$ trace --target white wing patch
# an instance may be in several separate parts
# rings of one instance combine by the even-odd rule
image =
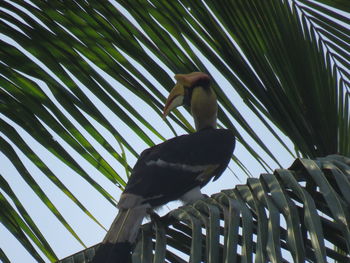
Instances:
[[[198,200],[204,198],[204,195],[202,194],[199,186],[198,186],[194,188],[185,193],[184,195],[180,197],[180,199],[184,204],[188,204]]]
[[[194,172],[203,172],[215,166],[217,167],[217,165],[210,164],[206,165],[191,165],[179,163],[173,163],[164,161],[164,160],[159,159],[157,160],[152,160],[145,163],[148,166],[157,166],[165,168],[169,167],[185,171]]]

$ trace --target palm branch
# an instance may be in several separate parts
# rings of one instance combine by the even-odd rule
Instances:
[[[311,1],[303,0],[281,1],[277,0],[196,1],[175,1],[29,1],[1,1],[0,81],[0,135],[2,157],[16,169],[21,178],[76,239],[83,243],[70,225],[27,167],[30,162],[91,219],[100,224],[73,192],[66,187],[58,171],[53,170],[49,162],[35,150],[40,144],[50,157],[58,160],[83,179],[111,203],[116,204],[113,196],[82,166],[82,162],[94,167],[94,171],[122,189],[130,169],[129,161],[137,158],[138,152],[129,139],[129,134],[134,134],[146,147],[178,133],[193,131],[186,111],[178,112],[159,130],[156,123],[141,114],[140,110],[152,111],[159,120],[165,94],[173,86],[172,75],[180,72],[203,71],[212,73],[220,104],[219,120],[221,126],[235,130],[240,146],[256,160],[267,173],[273,167],[282,165],[271,146],[232,102],[239,96],[247,108],[289,154],[312,158],[337,153],[349,156],[349,64],[350,45],[349,18],[350,6],[347,0],[330,1],[326,0]],[[1,222],[23,245],[37,261],[43,261],[40,251],[51,261],[57,260],[56,255],[22,204],[6,170],[1,170]],[[233,157],[235,174],[249,173],[248,163],[236,153]],[[127,98],[132,98],[143,103],[140,107]],[[284,136],[288,137],[295,149],[289,146]],[[127,126],[127,132],[121,132],[123,126]],[[2,250],[0,256],[5,261]],[[110,115],[105,117],[106,109]]]
[[[350,234],[350,216],[348,208],[350,200],[348,194],[350,186],[349,179],[350,159],[339,155],[330,155],[316,160],[304,159],[297,159],[289,169],[278,169],[271,173],[261,174],[259,178],[249,178],[246,184],[237,186],[231,190],[225,190],[205,200],[200,200],[191,205],[184,206],[172,211],[167,215],[143,226],[133,254],[133,262],[172,262],[176,263],[193,262],[254,262],[285,262],[349,262]],[[88,262],[93,256],[98,246],[94,246],[62,260],[58,263],[74,262],[79,263]],[[188,260],[178,257],[182,253],[188,256]]]

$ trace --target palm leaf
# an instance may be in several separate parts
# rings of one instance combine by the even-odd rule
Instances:
[[[133,262],[189,262],[175,256],[175,254],[183,253],[190,256],[190,262],[253,262],[253,256],[257,262],[328,262],[333,259],[343,263],[349,260],[350,242],[349,228],[350,216],[348,209],[350,198],[349,191],[350,159],[339,155],[331,155],[324,158],[319,158],[315,160],[305,159],[297,159],[289,169],[276,169],[273,174],[262,174],[259,178],[249,178],[245,185],[239,185],[231,190],[225,190],[205,200],[200,200],[190,205],[178,208],[162,218],[143,226],[133,256]],[[58,262],[62,263],[66,262],[83,263],[92,258],[98,246],[95,246]],[[341,248],[346,254],[340,253],[334,249],[334,245]]]
[[[116,201],[75,159],[76,153],[98,173],[122,189],[131,170],[129,160],[138,156],[138,151],[129,138],[132,133],[146,147],[169,137],[168,130],[173,134],[193,131],[186,111],[175,112],[161,129],[157,128],[156,121],[145,117],[140,111],[151,111],[159,121],[165,96],[173,84],[171,75],[182,72],[205,71],[212,74],[220,105],[219,117],[220,125],[235,130],[240,145],[268,172],[281,162],[250,118],[245,118],[243,112],[248,110],[269,132],[283,148],[292,155],[294,151],[286,142],[285,135],[293,142],[297,155],[308,157],[322,156],[338,152],[346,155],[350,154],[349,132],[349,99],[350,31],[348,25],[349,4],[347,0],[310,0],[277,1],[237,0],[229,2],[219,1],[117,1],[23,1],[0,1],[0,31],[2,35],[0,42],[0,129],[3,155],[15,164],[21,175],[39,197],[79,241],[75,233],[24,167],[13,146],[35,165],[64,193],[93,220],[97,221],[64,185],[55,171],[51,171],[38,155],[23,139],[23,133],[27,134],[59,160],[84,179],[112,204]],[[249,173],[250,162],[235,155],[233,160],[240,172]],[[233,104],[238,96],[245,102],[245,109]],[[11,226],[13,234],[21,231],[21,225]],[[144,104],[130,103],[128,95]],[[37,257],[28,243],[22,244]],[[46,256],[54,258],[54,254],[47,249]],[[167,252],[176,261],[177,256]],[[26,221],[33,230],[35,225]]]
[[[10,261],[5,254],[1,248],[0,249],[0,259],[1,259],[3,263],[10,263]]]
[[[24,222],[19,215],[11,206],[7,201],[4,195],[1,194],[0,197],[3,208],[1,212],[2,223],[9,229],[21,228],[40,249],[50,260],[57,260],[55,254],[52,249],[38,229],[34,222],[29,215],[16,196],[2,176],[0,175],[1,188],[11,199],[15,204],[21,215],[25,220]],[[22,231],[17,232],[18,239],[26,245],[24,246],[30,247],[33,254],[38,261],[43,262],[41,258],[34,249],[29,242],[28,238],[24,235]],[[9,261],[4,254],[4,262]]]

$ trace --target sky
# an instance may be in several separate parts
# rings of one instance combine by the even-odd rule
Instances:
[[[84,249],[75,239],[71,237],[65,229],[40,201],[26,184],[6,157],[0,154],[0,161],[3,173],[34,220],[55,249],[59,259]],[[107,229],[118,211],[80,177],[54,157],[43,147],[32,139],[28,134],[17,127],[17,129],[26,141],[53,171],[59,171],[59,177]],[[68,221],[74,228],[87,246],[95,245],[104,237],[105,231],[99,227],[83,213],[78,209],[22,154],[17,150],[27,168]],[[265,129],[248,109],[244,109],[244,104],[237,95],[234,99],[234,106],[241,108],[243,114],[257,133],[264,137],[266,142],[273,152],[277,156],[283,167],[289,167],[293,159],[275,140]],[[20,246],[16,240],[7,231],[4,227],[0,224],[0,246],[13,262],[36,262]],[[246,175],[238,171],[239,180],[235,177],[231,171],[227,170],[220,179],[204,188],[202,192],[209,195],[224,189],[232,188],[237,184],[245,183]],[[118,200],[121,191],[77,154],[73,150],[68,150],[72,155],[83,167],[86,171]],[[126,91],[129,101],[138,105],[140,110],[159,130],[166,131],[162,133],[168,139],[173,137],[169,129],[163,124],[163,120],[153,113],[151,109],[136,97]],[[105,113],[109,120],[118,126],[118,130],[130,137],[129,142],[140,152],[148,146],[135,136],[119,121],[106,108],[96,97],[94,101],[99,109]],[[263,172],[262,168],[244,149],[238,142],[234,153],[248,165],[252,175],[257,176]],[[123,174],[124,169],[109,156],[104,153],[105,157],[118,173]],[[213,68],[211,73],[222,87],[229,85]],[[110,141],[115,140],[99,124],[95,123]],[[135,163],[136,159],[129,155],[129,165]],[[231,162],[230,167],[233,171],[237,171],[237,167]],[[176,207],[180,203],[176,203],[167,206],[171,208]],[[278,168],[274,163],[270,161],[272,168]],[[170,210],[166,207],[161,213],[165,213]],[[96,148],[102,152],[105,152],[96,144]],[[56,137],[58,141],[65,144],[57,135]],[[185,134],[180,129],[178,134]],[[64,147],[69,149],[68,144]],[[90,135],[85,134],[89,139]],[[187,114],[183,109],[183,114]]]
[[[81,245],[75,240],[42,203],[27,185],[7,158],[0,152],[1,173],[7,180],[18,197],[51,245],[60,259],[64,258],[83,249]],[[20,133],[22,137],[57,175],[61,180],[92,213],[103,226],[108,229],[117,212],[116,208],[108,202],[77,174],[57,159],[23,130],[0,113],[0,117],[13,126]],[[106,232],[89,218],[80,210],[59,190],[25,156],[13,145],[17,153],[30,173],[52,201],[88,247],[100,242],[103,238]],[[208,65],[209,73],[219,84],[229,96],[235,105],[256,132],[264,141],[281,163],[283,167],[289,167],[292,163],[294,158],[284,149],[280,145],[260,121],[246,106],[227,81],[196,49],[198,55]],[[150,107],[115,80],[88,61],[86,62],[92,66],[130,102],[168,139],[174,136],[171,131],[165,124],[161,117],[155,114]],[[129,128],[125,125],[100,101],[85,87],[75,79],[78,86],[85,91],[97,107],[117,129],[139,153],[147,147],[145,143],[131,132]],[[25,262],[29,263],[36,262],[21,246],[17,240],[11,235],[5,227],[0,224],[0,246],[12,262],[16,263]],[[61,138],[51,131],[54,138],[64,146],[85,171],[99,183],[118,201],[121,191],[65,143]],[[247,177],[232,161],[229,168],[239,177],[238,180],[228,168],[221,178],[205,187],[202,192],[209,195],[218,192],[223,189],[233,188],[236,184],[244,184]],[[261,173],[265,172],[262,168],[247,152],[238,142],[234,153],[249,167],[250,172],[256,177]],[[126,178],[124,168],[118,163],[100,146],[94,140],[81,126],[79,129],[106,159],[116,171]],[[87,116],[87,117],[118,151],[118,145],[112,135],[99,124]],[[167,97],[167,91],[149,74],[147,70],[128,57],[131,62],[145,75],[157,85],[162,93]],[[54,102],[56,101],[45,83],[33,78]],[[0,34],[0,38],[15,46],[28,56],[35,60],[31,55],[5,36]],[[175,202],[164,207],[161,213],[165,213],[181,204]],[[132,155],[128,153],[128,163],[132,166],[136,160]],[[279,168],[271,159],[265,158],[272,168]],[[186,73],[184,72],[172,72],[164,66],[164,68],[171,78],[176,73]],[[193,123],[191,116],[182,108],[181,112]],[[286,137],[279,133],[284,140],[292,150],[292,145]],[[153,135],[149,134],[156,143],[162,142]],[[175,128],[179,134],[185,134],[179,127]],[[245,136],[254,148],[258,148],[249,138]],[[42,63],[36,61],[40,66],[49,72]],[[79,128],[79,124],[71,117],[72,122]],[[257,150],[265,157],[262,151]],[[51,75],[55,78],[59,81],[58,77]],[[242,129],[238,128],[243,135]]]

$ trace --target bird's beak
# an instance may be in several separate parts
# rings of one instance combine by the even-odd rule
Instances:
[[[172,110],[179,106],[183,105],[183,102],[185,94],[185,87],[191,87],[196,83],[200,81],[210,82],[210,77],[206,74],[202,72],[191,72],[193,73],[185,74],[176,74],[174,78],[178,81],[177,82],[175,86],[171,91],[166,102],[163,113],[163,118],[165,118],[171,111]]]
[[[171,111],[172,110],[179,106],[183,105],[183,101],[185,93],[185,91],[184,87],[181,83],[177,83],[173,89],[171,91],[167,99],[164,109],[163,114],[163,118],[165,118]]]

